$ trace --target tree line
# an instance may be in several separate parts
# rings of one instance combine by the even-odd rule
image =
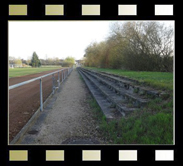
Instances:
[[[94,67],[104,68],[123,69],[141,71],[152,71],[173,72],[173,27],[168,27],[161,23],[151,21],[153,22],[126,22],[122,24],[116,23],[112,24],[110,28],[110,33],[108,37],[103,41],[98,43],[96,42],[90,44],[85,50],[85,66]]]
[[[15,58],[11,56],[10,58],[9,56],[9,64],[14,64],[19,65],[21,64],[23,66],[40,67],[43,65],[55,65],[59,66],[59,65],[63,67],[70,67],[75,64],[75,59],[73,57],[69,56],[64,59],[65,60],[61,59],[60,59],[56,57],[56,58],[40,59],[39,58],[36,52],[33,52],[31,59],[26,60],[18,58]]]

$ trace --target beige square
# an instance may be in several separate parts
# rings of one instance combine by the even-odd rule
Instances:
[[[137,15],[137,5],[118,5],[118,15]]]
[[[82,160],[85,161],[100,161],[101,159],[101,151],[99,150],[83,150],[82,153]]]
[[[27,15],[27,5],[9,5],[9,15]]]
[[[82,5],[82,15],[100,15],[100,5]]]
[[[62,150],[46,150],[46,161],[64,161],[64,151]]]
[[[10,150],[9,153],[9,161],[28,161],[28,151],[26,150]]]
[[[119,150],[119,161],[137,161],[137,150]]]
[[[64,15],[64,5],[45,5],[45,15]]]

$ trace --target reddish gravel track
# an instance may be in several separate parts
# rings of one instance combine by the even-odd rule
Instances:
[[[40,97],[39,80],[36,80],[36,81],[11,90],[9,90],[9,142],[13,141],[12,140],[18,133],[22,128],[25,125],[35,112],[40,106]],[[59,69],[55,70],[47,71],[39,73],[23,76],[10,78],[9,81],[9,86],[25,81],[44,75],[58,70]],[[42,79],[43,93],[43,101],[45,101],[52,91],[52,76],[49,76]],[[58,74],[55,74],[55,78],[58,78]]]

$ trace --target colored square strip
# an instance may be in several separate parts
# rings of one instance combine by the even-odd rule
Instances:
[[[133,16],[137,15],[137,7],[139,7],[135,4],[133,4],[127,5],[122,4],[118,5],[118,16]],[[81,11],[81,15],[84,16],[100,16],[101,12],[101,5],[99,4],[95,4],[97,5],[80,5],[82,6]],[[65,12],[64,11],[64,6],[63,4],[59,4],[57,5],[45,5],[45,15],[48,16],[63,16]],[[13,4],[9,5],[9,16],[24,16],[28,15],[28,5],[24,4],[20,5],[11,5]],[[157,16],[169,16],[173,15],[173,5],[155,5],[155,11],[154,15]]]
[[[119,150],[118,153],[118,160],[121,161],[138,161],[138,154],[137,150]],[[65,159],[65,151],[63,150],[46,150],[45,161],[64,161]],[[9,150],[9,161],[28,161],[28,150]],[[101,150],[82,150],[82,161],[101,161]],[[174,161],[174,150],[155,150],[155,161]]]

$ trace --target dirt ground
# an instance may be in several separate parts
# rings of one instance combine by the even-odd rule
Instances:
[[[97,129],[99,128],[98,123],[93,117],[93,114],[88,102],[89,99],[91,99],[91,95],[85,84],[81,79],[78,72],[74,69],[69,76],[61,86],[60,90],[54,95],[55,99],[54,103],[52,107],[43,111],[41,115],[47,114],[43,121],[42,118],[38,118],[34,125],[29,129],[22,139],[21,144],[30,144],[37,145],[44,144],[51,145],[70,144],[70,142],[80,139],[82,143],[84,139],[97,140],[95,141],[101,144],[106,144],[105,139],[101,135],[100,131]],[[36,131],[36,133],[33,132]]]
[[[39,80],[33,82],[14,89],[9,90],[9,142],[11,142],[11,141],[22,128],[27,122],[38,108],[39,108],[40,104],[40,95],[39,84]],[[9,86],[25,81],[44,75],[58,70],[59,69],[55,70],[47,71],[39,73],[23,76],[10,78],[9,81]],[[42,82],[43,90],[43,101],[45,101],[52,91],[52,76],[48,76],[48,77],[43,78]],[[57,76],[59,75],[55,74],[55,78],[59,77]]]

